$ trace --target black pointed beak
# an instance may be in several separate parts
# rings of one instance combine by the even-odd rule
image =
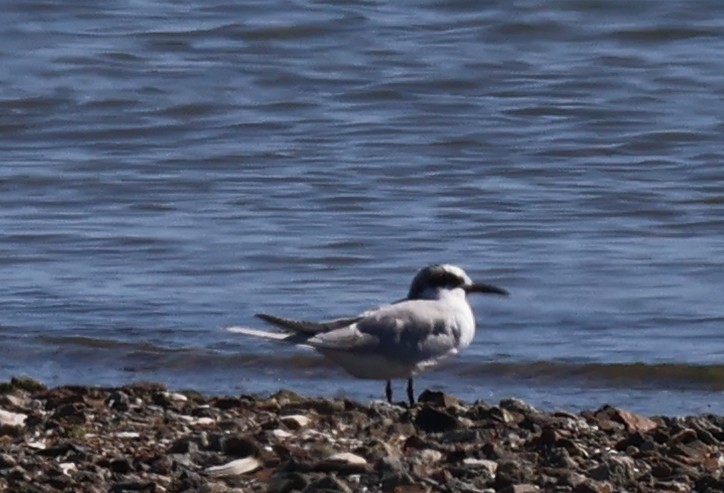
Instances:
[[[492,285],[480,283],[473,283],[473,284],[464,288],[467,294],[468,293],[497,294],[497,295],[508,296],[509,292],[504,289]]]

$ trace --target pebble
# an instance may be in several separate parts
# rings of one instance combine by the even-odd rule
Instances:
[[[346,464],[353,465],[366,465],[367,461],[363,457],[347,452],[343,452],[339,453],[336,453],[328,457],[327,460],[331,461],[342,462]]]
[[[243,459],[238,459],[222,465],[209,467],[205,471],[205,473],[210,476],[219,477],[225,477],[241,475],[248,473],[255,470],[261,466],[261,463],[255,458],[251,457],[247,457]]]
[[[472,468],[483,468],[487,470],[491,476],[494,476],[496,472],[498,467],[498,463],[494,461],[483,459],[472,458],[468,457],[462,461],[465,466]]]
[[[0,409],[0,427],[15,428],[21,428],[23,427],[28,416],[26,414],[18,413],[13,412]]]
[[[274,429],[273,431],[272,429],[272,434],[278,439],[283,439],[288,438],[293,436],[293,434],[292,433],[282,429]]]
[[[268,398],[250,396],[208,397],[196,392],[177,393],[157,384],[134,384],[115,389],[73,386],[50,389],[27,378],[0,384],[0,491],[23,491],[43,493],[47,491],[124,492],[205,491],[211,493],[257,493],[381,491],[400,493],[502,493],[558,492],[563,493],[613,493],[617,491],[718,493],[724,490],[724,416],[711,414],[686,417],[646,417],[612,406],[576,413],[566,411],[546,412],[515,398],[505,399],[495,407],[480,401],[468,406],[447,393],[424,391],[417,406],[409,408],[377,402],[365,404],[339,399],[314,399],[283,390]]]
[[[297,430],[304,427],[308,426],[312,420],[308,417],[303,415],[288,415],[280,417],[280,421],[286,425],[289,429],[293,430]]]

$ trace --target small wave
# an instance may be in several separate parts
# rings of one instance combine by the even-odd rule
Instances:
[[[662,388],[699,389],[719,391],[724,390],[724,365],[696,365],[680,363],[573,363],[554,361],[536,361],[532,362],[489,363],[466,365],[457,372],[462,376],[470,377],[477,376],[505,378],[530,381],[534,383],[581,382],[595,386],[630,388]]]
[[[87,336],[64,336],[40,335],[34,341],[54,346],[56,358],[64,354],[81,366],[89,361],[112,354],[118,365],[128,372],[156,370],[175,372],[211,372],[224,369],[242,369],[248,372],[283,375],[290,372],[311,375],[321,375],[338,369],[337,365],[313,351],[289,347],[271,353],[229,348],[170,347],[146,341],[121,340]],[[478,362],[463,358],[445,361],[437,371],[464,380],[502,380],[539,386],[645,389],[663,389],[724,391],[724,364],[650,363],[625,363],[546,361]],[[345,374],[339,368],[339,375]]]
[[[518,383],[525,382],[533,386],[543,386],[627,389],[662,389],[724,391],[724,365],[655,364],[635,363],[572,363],[556,361],[528,361],[505,363],[492,362],[483,364],[452,360],[443,364],[437,371],[465,380],[505,380]],[[127,358],[143,365],[149,364],[174,371],[230,369],[242,369],[247,372],[258,372],[266,374],[328,375],[330,371],[338,371],[340,377],[345,373],[334,363],[310,350],[301,352],[295,348],[289,348],[289,352],[276,353],[272,355],[246,352],[230,353],[207,350],[168,351],[164,354],[136,351]]]
[[[112,339],[98,338],[86,336],[61,336],[41,335],[36,338],[37,341],[46,344],[54,345],[60,347],[71,347],[73,346],[81,348],[102,349],[135,350],[161,352],[169,351],[168,349],[157,346],[147,342],[139,342],[123,341]]]
[[[624,41],[650,43],[671,42],[696,38],[714,38],[720,35],[717,29],[670,26],[657,26],[655,27],[646,27],[618,30],[611,33],[614,38]]]

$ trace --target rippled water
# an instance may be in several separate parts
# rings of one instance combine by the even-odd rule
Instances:
[[[79,383],[110,385],[144,378],[211,392],[268,392],[284,387],[311,394],[381,398],[383,383],[354,381],[313,353],[245,339],[222,331],[228,325],[253,325],[256,310],[311,319],[352,314],[404,295],[417,268],[431,262],[459,263],[475,277],[508,288],[511,299],[475,299],[479,330],[473,346],[461,357],[418,379],[418,387],[444,388],[469,400],[518,396],[545,407],[592,407],[608,402],[650,413],[724,412],[724,150],[724,22],[724,2],[627,2],[533,1],[485,3],[463,1],[395,2],[96,2],[77,5],[50,1],[5,1],[0,32],[0,379],[23,372],[52,384]]]

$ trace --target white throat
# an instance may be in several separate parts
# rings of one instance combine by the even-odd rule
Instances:
[[[466,293],[462,288],[455,288],[451,289],[445,288],[428,288],[423,292],[422,297],[423,299],[427,299],[445,301],[467,302]]]

